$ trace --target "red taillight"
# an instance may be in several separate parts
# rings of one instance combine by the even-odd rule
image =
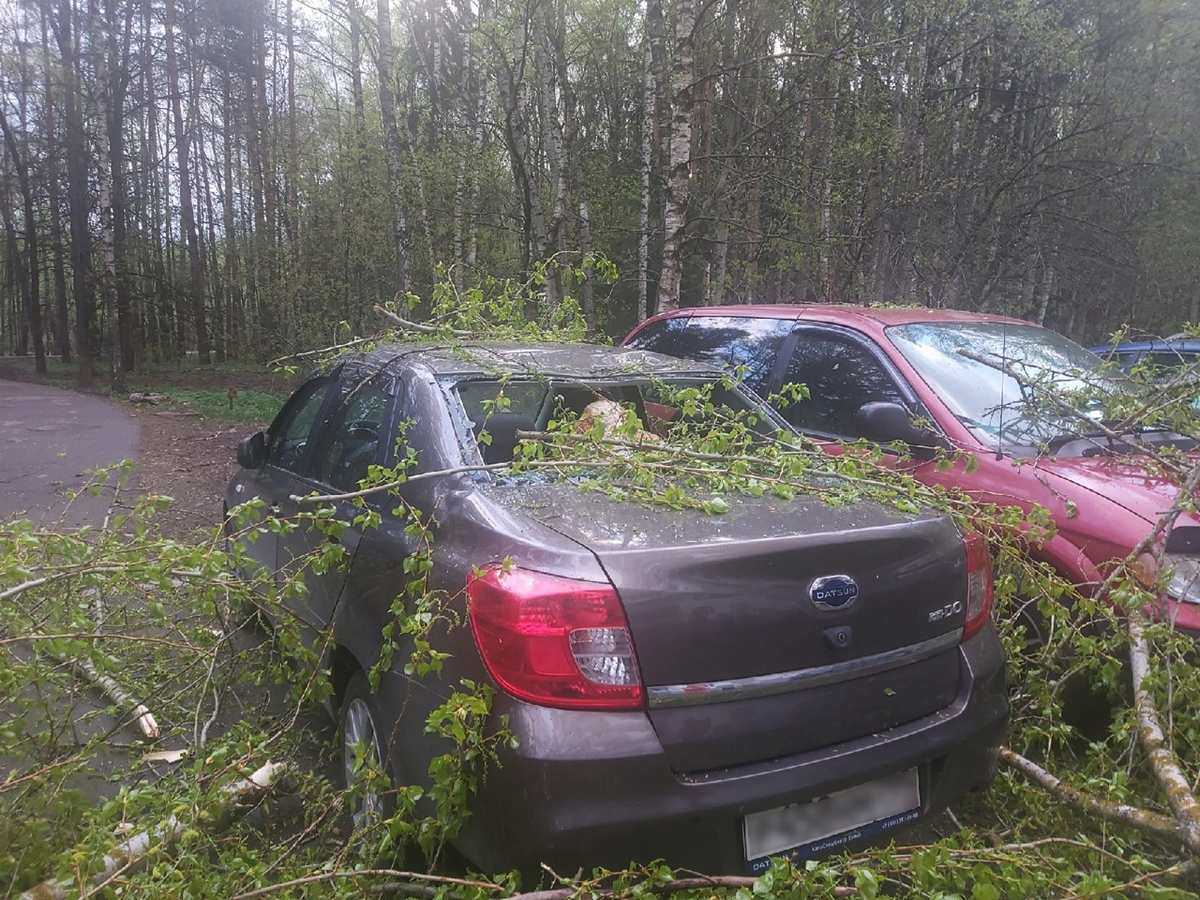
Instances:
[[[493,567],[468,578],[469,615],[477,645],[487,670],[502,688],[518,698],[544,706],[573,709],[627,710],[643,708],[644,696],[624,610],[611,584],[565,578],[523,569],[503,570]]]
[[[994,589],[990,555],[986,542],[979,534],[972,532],[964,536],[968,587],[963,639],[967,639],[979,631],[987,621],[993,605]]]

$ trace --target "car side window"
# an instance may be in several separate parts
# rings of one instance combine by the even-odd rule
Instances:
[[[378,448],[389,401],[389,396],[382,386],[373,382],[361,382],[346,395],[338,409],[332,414],[316,453],[315,478],[340,492],[351,492],[358,489],[359,483],[368,475],[368,467],[376,461]]]
[[[799,429],[854,441],[864,436],[858,426],[857,414],[862,405],[869,402],[888,401],[904,405],[904,400],[892,377],[874,355],[860,345],[838,336],[802,331],[785,372],[784,384],[805,384],[811,397],[783,407],[780,411],[789,422]]]
[[[268,464],[296,473],[300,472],[309,438],[333,380],[326,378],[315,379],[296,393],[270,428],[267,460]]]

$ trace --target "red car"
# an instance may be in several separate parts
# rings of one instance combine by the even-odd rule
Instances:
[[[1033,396],[1050,389],[1078,404],[1090,389],[1102,391],[1113,386],[1100,358],[1054,332],[1018,319],[942,309],[775,305],[689,308],[648,319],[628,336],[625,345],[743,369],[746,384],[765,396],[791,383],[807,384],[811,397],[780,410],[793,426],[821,441],[905,441],[914,451],[905,465],[922,482],[960,488],[979,500],[1031,509],[1036,503],[1049,511],[1058,527],[1054,537],[1028,551],[1087,592],[1103,580],[1107,564],[1129,554],[1146,536],[1177,495],[1172,483],[1149,473],[1128,451],[1130,446],[1084,424],[1089,415],[1099,421],[1099,407],[1081,416],[1049,416]],[[1186,513],[1178,519],[1166,541],[1173,574],[1168,589],[1171,615],[1177,628],[1200,636],[1200,517]],[[1169,430],[1145,428],[1137,431],[1137,439],[1191,448],[1195,443]],[[955,447],[973,456],[939,471],[930,447]]]

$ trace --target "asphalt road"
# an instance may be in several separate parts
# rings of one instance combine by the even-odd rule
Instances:
[[[96,397],[50,387],[0,379],[0,524],[27,517],[39,525],[69,532],[83,526],[104,527],[115,495],[111,481],[94,496],[82,492],[96,480],[90,472],[135,458],[140,436],[139,422],[116,406]],[[37,700],[45,714],[44,727],[62,735],[64,751],[97,737],[106,738],[68,783],[91,801],[112,796],[119,785],[110,780],[115,773],[136,770],[121,780],[126,784],[163,777],[176,770],[176,762],[137,763],[146,750],[182,749],[191,743],[192,722],[165,722],[162,740],[155,746],[146,744],[126,713],[116,717],[108,700],[82,681],[67,695],[44,698],[33,684],[25,691],[25,700]],[[246,681],[224,697],[213,735],[225,732],[244,716],[260,721],[290,717],[293,709],[284,685],[257,685]],[[330,723],[316,707],[304,710],[294,727],[311,732],[312,739],[295,763],[310,771],[322,771],[333,780],[337,773],[323,751],[331,744]],[[261,632],[240,632],[233,638],[236,654],[270,655],[271,643]],[[14,746],[6,753],[0,749],[0,781],[36,764]],[[18,645],[11,650],[17,663],[31,663],[33,650]],[[12,714],[0,697],[0,723]],[[136,485],[132,485],[125,499],[131,504]]]
[[[113,497],[113,484],[106,485],[97,496],[73,496],[95,480],[89,471],[110,466],[135,455],[140,434],[139,426],[133,418],[99,398],[45,386],[0,380],[0,522],[27,516],[42,526],[57,522],[73,527],[103,524]]]

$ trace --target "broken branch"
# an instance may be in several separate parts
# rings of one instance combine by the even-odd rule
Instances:
[[[103,870],[91,880],[95,887],[101,887],[115,875],[138,863],[155,844],[173,841],[183,830],[185,822],[173,815],[155,828],[140,832],[116,845],[102,858]],[[219,827],[237,810],[258,801],[275,782],[286,767],[283,763],[267,762],[247,778],[230,783],[222,788],[218,812],[212,819],[212,827]],[[37,884],[21,895],[21,900],[62,900],[74,882],[50,879]]]
[[[1200,803],[1193,792],[1176,755],[1168,744],[1158,716],[1156,705],[1145,685],[1149,670],[1149,646],[1145,636],[1146,620],[1141,610],[1129,610],[1128,629],[1131,641],[1130,656],[1132,669],[1135,710],[1139,726],[1139,739],[1149,759],[1155,775],[1166,796],[1176,820],[1176,832],[1193,856],[1200,856]]]
[[[1113,802],[1084,793],[1065,784],[1055,776],[1032,761],[1006,747],[1001,747],[999,759],[1009,766],[1019,771],[1054,797],[1083,812],[1097,814],[1105,818],[1127,824],[1142,832],[1156,837],[1170,839],[1179,837],[1177,823],[1170,817],[1135,806]]]

